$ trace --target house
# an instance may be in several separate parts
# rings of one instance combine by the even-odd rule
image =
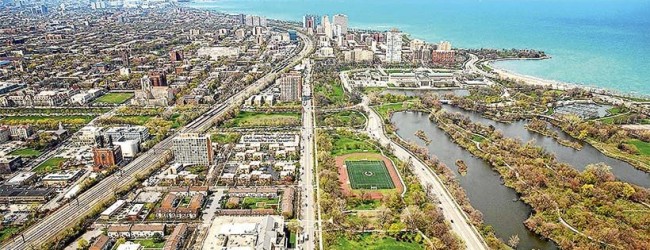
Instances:
[[[153,237],[154,234],[158,233],[162,236],[164,236],[164,232],[165,226],[164,224],[133,224],[130,229],[130,233],[132,238],[146,238]]]
[[[114,238],[120,238],[122,237],[127,238],[131,238],[131,234],[130,231],[131,225],[110,225],[108,228],[107,233],[109,237]]]
[[[163,250],[175,250],[180,249],[183,245],[187,235],[188,230],[187,224],[183,223],[179,223],[174,229],[174,230],[165,243]]]
[[[89,250],[107,250],[111,249],[112,245],[112,243],[109,237],[104,235],[100,235],[93,243],[90,247]]]

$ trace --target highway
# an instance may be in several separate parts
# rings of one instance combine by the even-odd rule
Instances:
[[[458,205],[437,176],[422,162],[399,144],[395,143],[386,136],[383,129],[383,121],[379,115],[369,107],[370,98],[363,96],[362,106],[368,114],[368,123],[366,129],[369,134],[380,142],[384,146],[390,145],[395,156],[401,160],[407,162],[412,162],[413,166],[412,170],[421,183],[423,187],[432,187],[432,193],[436,195],[440,203],[439,205],[446,219],[450,224],[452,229],[464,242],[468,249],[487,249],[485,242],[473,225],[470,224],[468,218]],[[341,72],[340,77],[345,88],[350,90],[349,80],[345,72]]]
[[[313,51],[313,42],[309,37],[299,32],[299,36],[303,41],[302,51],[275,67],[271,72],[247,87],[244,91],[239,92],[221,104],[215,107],[181,129],[173,136],[168,137],[157,144],[151,149],[134,160],[122,169],[121,173],[110,176],[83,193],[42,220],[37,222],[32,226],[17,236],[10,242],[2,246],[2,249],[16,250],[21,249],[40,249],[41,245],[73,225],[94,207],[109,200],[118,190],[136,181],[135,176],[145,174],[167,162],[172,156],[171,150],[173,137],[179,133],[186,132],[203,132],[212,126],[215,119],[223,114],[230,107],[234,107],[256,91],[260,91],[275,79],[279,73],[286,69],[293,63],[299,61]]]
[[[301,138],[303,146],[301,156],[302,156],[301,163],[302,169],[299,184],[301,191],[300,216],[299,221],[303,233],[298,235],[298,249],[305,249],[310,250],[315,249],[315,234],[316,230],[315,207],[319,205],[313,195],[318,193],[318,186],[314,179],[314,168],[315,154],[314,141],[315,139],[314,128],[315,115],[312,98],[303,102],[303,109],[302,113],[303,127],[301,131]],[[303,93],[311,93],[311,62],[306,67],[303,85]]]

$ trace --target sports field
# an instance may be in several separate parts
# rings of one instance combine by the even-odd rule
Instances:
[[[345,161],[347,171],[352,189],[393,189],[395,186],[391,178],[387,168],[384,163],[384,161],[372,160],[367,160],[365,161]]]

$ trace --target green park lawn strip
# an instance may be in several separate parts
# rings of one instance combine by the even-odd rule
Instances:
[[[126,92],[127,93],[108,93],[98,98],[93,102],[96,103],[117,104],[121,104],[123,103],[134,96],[134,93],[130,93]]]
[[[633,139],[635,140],[631,140],[627,142],[632,145],[636,146],[639,151],[640,154],[643,155],[650,156],[650,143],[641,141],[642,140]]]
[[[35,168],[34,171],[40,173],[53,172],[61,169],[59,167],[60,163],[67,161],[66,160],[65,158],[55,157],[54,157],[45,161]]]
[[[359,127],[363,126],[366,122],[366,118],[360,113],[356,111],[351,111],[347,110],[333,113],[325,113],[319,115],[319,124],[326,126],[335,127]]]
[[[365,152],[378,153],[376,146],[365,141],[361,139],[354,138],[342,136],[336,136],[333,145],[332,155],[336,156],[348,154],[358,152]]]
[[[133,240],[133,242],[142,245],[142,247],[146,249],[149,248],[156,248],[161,249],[164,247],[165,241],[156,243],[153,239],[136,239],[138,240]]]
[[[72,122],[75,124],[83,123],[86,124],[91,121],[95,117],[91,116],[72,115],[52,116],[40,116],[30,115],[28,116],[13,116],[7,117],[0,119],[0,124],[31,124],[34,122],[46,122],[48,121],[56,123],[60,122],[64,124],[68,124]]]
[[[613,107],[607,110],[607,112],[611,115],[616,115],[624,112],[626,111],[622,108],[618,107]]]
[[[224,144],[237,143],[242,135],[238,133],[231,133],[225,132],[227,133],[215,133],[211,135],[211,140],[220,144]]]
[[[9,227],[5,227],[0,230],[0,242],[3,242],[8,239],[14,234],[18,232],[20,228],[19,227],[11,226],[7,226]]]
[[[276,198],[252,197],[246,197],[242,202],[242,208],[259,209],[268,208],[272,205],[277,205],[280,199]]]
[[[19,149],[12,152],[9,154],[12,155],[19,156],[27,158],[31,158],[39,156],[42,152],[41,151],[29,148],[25,148],[23,149]]]
[[[351,210],[374,210],[378,208],[381,204],[381,201],[379,200],[374,200],[370,199],[368,200],[364,200],[354,206],[348,208]]]
[[[243,111],[238,114],[235,118],[224,123],[224,127],[256,127],[279,126],[298,126],[300,123],[300,113],[296,112],[281,112],[269,113],[253,112]]]
[[[364,234],[360,239],[356,239],[352,240],[341,237],[337,239],[335,245],[330,246],[331,249],[340,250],[356,250],[360,249],[369,250],[415,250],[424,249],[422,245],[416,243],[410,242],[401,242],[389,237],[378,239],[372,237],[368,234]]]
[[[407,103],[406,108],[403,103],[393,103],[380,105],[375,107],[375,108],[380,115],[383,119],[387,119],[388,118],[390,113],[395,112],[406,110],[412,107],[412,103],[408,102]]]
[[[332,87],[331,88],[327,88],[324,84],[320,84],[315,86],[314,92],[317,93],[321,94],[331,101],[333,105],[342,105],[347,103],[346,96],[345,96],[343,87],[340,83],[331,81],[328,85]]]

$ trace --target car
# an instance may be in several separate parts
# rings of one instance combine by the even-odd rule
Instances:
[[[450,219],[451,223],[455,223],[453,222],[455,221],[451,220]]]

